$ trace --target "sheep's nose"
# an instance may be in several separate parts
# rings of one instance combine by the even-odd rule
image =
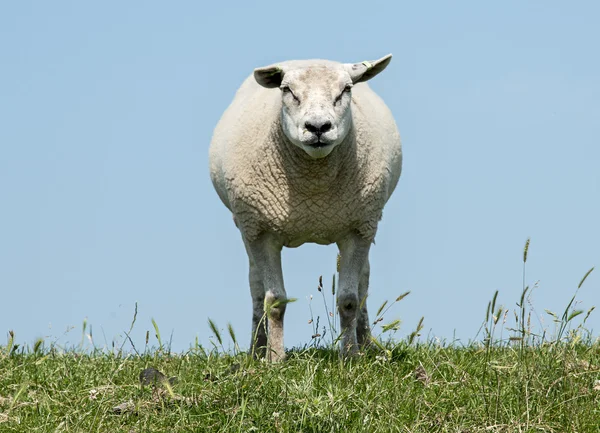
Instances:
[[[313,120],[311,121],[306,121],[304,126],[308,131],[317,135],[318,137],[332,128],[332,123],[328,120],[322,122],[317,120]]]

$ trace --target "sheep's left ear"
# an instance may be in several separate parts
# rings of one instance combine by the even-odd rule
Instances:
[[[262,86],[268,88],[274,88],[280,86],[284,75],[283,69],[278,65],[272,65],[264,67],[258,68],[254,70],[254,77],[257,82]]]
[[[384,70],[391,61],[392,55],[390,54],[374,61],[365,61],[360,63],[350,64],[344,64],[346,70],[350,75],[353,83],[357,83],[366,81],[372,78]]]

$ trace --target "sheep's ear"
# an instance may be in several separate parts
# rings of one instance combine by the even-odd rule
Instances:
[[[269,66],[258,68],[254,70],[254,77],[257,82],[262,86],[268,88],[274,88],[280,86],[283,78],[284,72],[282,68],[278,64]]]
[[[390,54],[374,61],[365,61],[360,63],[350,64],[345,64],[345,68],[350,75],[353,83],[357,83],[366,81],[374,77],[385,69],[391,61],[392,55]]]

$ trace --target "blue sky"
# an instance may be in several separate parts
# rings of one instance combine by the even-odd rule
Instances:
[[[386,207],[372,254],[370,310],[410,289],[411,295],[389,311],[385,320],[402,319],[398,338],[410,333],[423,315],[426,335],[466,342],[475,336],[495,289],[500,291],[498,302],[513,310],[522,288],[522,247],[531,236],[526,282],[539,285],[532,294],[533,307],[550,332],[554,329],[544,309],[563,311],[585,271],[600,264],[600,59],[598,55],[600,5],[596,2],[523,1],[490,2],[171,2],[4,2],[0,7],[0,251],[1,331],[14,330],[18,343],[31,344],[37,337],[63,345],[79,344],[83,319],[92,325],[94,343],[99,347],[122,341],[138,302],[138,317],[131,337],[140,347],[153,317],[176,351],[187,349],[196,339],[209,346],[209,316],[222,328],[231,321],[243,346],[248,346],[251,314],[246,255],[238,231],[213,190],[208,173],[207,154],[213,128],[242,80],[256,67],[287,59],[324,58],[353,63],[394,53],[390,67],[370,83],[393,111],[403,140],[404,168],[397,190]],[[284,251],[283,259],[287,293],[299,300],[287,309],[286,347],[309,344],[312,331],[307,298],[312,294],[314,315],[324,315],[316,288],[319,274],[328,282],[335,269],[336,248],[308,245]],[[593,271],[579,293],[580,308],[587,309],[600,302],[600,277]],[[600,313],[594,312],[587,325],[598,331]]]

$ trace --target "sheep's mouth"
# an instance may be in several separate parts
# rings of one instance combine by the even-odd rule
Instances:
[[[310,140],[306,140],[304,144],[314,148],[321,148],[333,145],[335,140],[332,140],[331,137],[327,137],[321,134],[317,135],[313,135]]]
[[[310,144],[310,146],[316,148],[320,148],[325,147],[331,145],[331,143],[323,141],[322,142],[320,138],[318,140],[313,143]]]

